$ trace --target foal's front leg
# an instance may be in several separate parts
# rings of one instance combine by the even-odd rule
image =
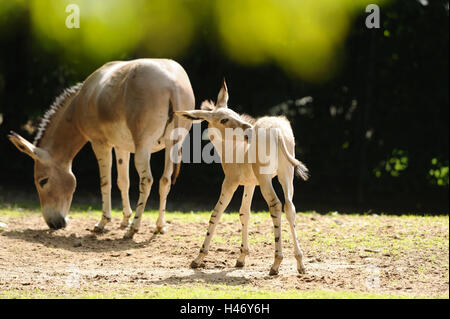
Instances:
[[[102,197],[102,217],[99,223],[96,224],[94,228],[94,232],[103,232],[105,225],[111,221],[111,177],[112,155],[112,147],[108,146],[108,145],[92,143],[92,147],[97,159],[99,167],[100,177],[100,181]]]
[[[234,193],[237,188],[238,184],[233,182],[229,181],[225,177],[225,179],[222,185],[222,189],[220,197],[212,213],[209,223],[207,234],[199,254],[197,258],[191,263],[191,268],[198,268],[208,253],[210,244],[216,228],[216,226],[219,222],[222,214],[228,205]]]
[[[255,187],[255,184],[250,186],[245,186],[243,194],[242,201],[239,213],[240,215],[240,219],[242,227],[242,242],[240,250],[240,255],[236,263],[236,267],[243,267],[245,264],[245,257],[249,254],[248,235],[248,227],[250,215],[251,205]]]

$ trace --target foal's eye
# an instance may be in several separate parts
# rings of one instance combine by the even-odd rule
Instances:
[[[45,187],[43,186],[48,182],[48,178],[45,178],[39,181],[39,184],[41,187]]]
[[[223,119],[219,122],[222,124],[224,124],[228,122],[228,119]]]

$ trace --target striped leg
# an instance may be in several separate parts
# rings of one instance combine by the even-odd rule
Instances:
[[[260,184],[261,191],[264,198],[268,204],[270,213],[273,223],[274,227],[275,243],[275,253],[274,262],[270,270],[269,275],[277,275],[279,271],[279,268],[283,258],[282,248],[281,233],[281,223],[282,205],[275,192],[271,180],[271,176],[267,175],[260,175],[258,177]]]
[[[140,193],[136,210],[134,218],[125,235],[124,234],[124,239],[131,239],[138,231],[140,227],[141,219],[143,213],[145,209],[146,204],[153,182],[153,177],[151,173],[150,164],[150,151],[153,145],[153,140],[152,143],[148,143],[145,147],[137,147],[134,160],[135,160],[135,166],[140,178],[139,189]]]
[[[123,210],[123,218],[119,228],[125,229],[124,228],[128,227],[129,219],[132,213],[129,198],[129,165],[130,153],[119,149],[115,148],[116,159],[117,171],[118,174],[117,179],[117,184],[121,194]]]
[[[225,179],[222,185],[222,189],[220,197],[213,211],[210,219],[207,233],[203,244],[199,254],[197,258],[191,263],[191,268],[198,268],[207,254],[208,254],[210,243],[214,234],[216,227],[220,220],[222,214],[228,205],[234,193],[237,188],[238,184],[233,182],[229,181],[225,177]]]
[[[92,147],[98,162],[100,175],[100,181],[102,197],[102,217],[99,223],[96,224],[94,228],[94,232],[103,232],[105,225],[111,221],[111,177],[112,155],[112,147],[105,145],[92,143]]]
[[[245,186],[240,209],[240,219],[242,226],[242,242],[240,250],[240,255],[236,263],[236,267],[243,267],[245,264],[245,257],[249,254],[248,237],[248,225],[250,216],[250,212],[252,199],[254,193],[255,185]]]
[[[284,210],[289,223],[294,245],[294,254],[297,261],[297,269],[300,274],[305,274],[305,267],[303,263],[303,253],[299,244],[299,243],[295,227],[296,210],[292,200],[294,189],[293,185],[294,171],[294,167],[288,167],[286,173],[282,173],[277,176],[283,189],[285,197],[285,201]]]
[[[171,178],[173,171],[173,163],[170,158],[170,154],[173,145],[172,141],[167,140],[165,146],[166,144],[165,155],[165,162],[164,171],[162,177],[160,178],[159,185],[160,204],[159,209],[159,214],[158,218],[156,222],[156,226],[155,233],[159,233],[164,234],[167,229],[165,225],[165,219],[164,219],[166,207],[167,197],[171,187]]]

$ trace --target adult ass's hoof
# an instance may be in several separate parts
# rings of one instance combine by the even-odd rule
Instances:
[[[195,269],[196,269],[200,267],[200,263],[195,260],[191,262],[190,267],[190,268]]]
[[[304,266],[303,266],[299,268],[298,269],[299,274],[306,274],[306,270]]]
[[[269,275],[272,276],[278,275],[279,271],[274,269],[275,268],[271,268],[269,272]]]
[[[167,226],[156,226],[155,231],[154,229],[154,234],[165,234],[167,231]]]
[[[131,227],[127,230],[127,231],[123,237],[123,239],[132,239],[134,235],[134,234],[138,232],[137,230]]]
[[[99,225],[95,225],[93,230],[91,230],[95,233],[98,233],[99,234],[104,232],[105,231],[104,227],[100,227]]]
[[[235,265],[236,268],[243,268],[245,266],[245,262],[244,261],[240,261],[238,259]]]

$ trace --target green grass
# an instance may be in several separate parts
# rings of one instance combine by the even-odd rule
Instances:
[[[242,286],[210,285],[204,285],[191,286],[182,286],[175,287],[171,286],[151,287],[136,290],[131,286],[125,286],[111,287],[111,292],[104,293],[88,292],[81,292],[77,289],[67,289],[59,291],[46,291],[38,289],[28,290],[16,290],[0,291],[0,298],[18,299],[22,298],[26,299],[33,298],[37,299],[50,298],[117,299],[121,298],[132,299],[153,299],[157,298],[166,299],[227,299],[231,298],[236,299],[402,299],[411,298],[411,296],[405,295],[376,294],[372,293],[345,291],[329,291],[325,290],[303,291],[292,289],[280,291],[266,290],[258,289]],[[432,297],[444,299],[449,297],[443,296]]]

